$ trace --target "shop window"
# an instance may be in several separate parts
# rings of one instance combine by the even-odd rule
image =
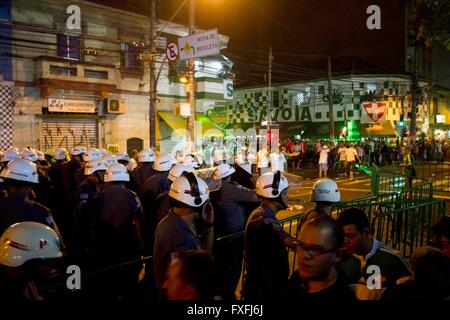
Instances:
[[[88,70],[84,70],[84,76],[87,78],[104,79],[108,79],[108,72],[106,71]]]
[[[56,66],[51,65],[50,68],[50,72],[52,75],[73,76],[77,76],[77,69],[75,68],[70,68],[66,67]]]
[[[80,60],[80,55],[81,41],[79,37],[60,34],[57,34],[57,56],[60,57],[73,60]]]

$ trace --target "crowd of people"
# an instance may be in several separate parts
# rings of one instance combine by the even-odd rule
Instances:
[[[0,299],[5,302],[78,300],[101,299],[109,301],[218,300],[235,301],[241,273],[245,276],[240,296],[247,301],[267,301],[281,298],[306,301],[349,301],[360,299],[450,299],[450,217],[444,217],[433,226],[433,242],[428,246],[417,249],[409,265],[402,256],[373,237],[368,219],[364,212],[356,208],[348,208],[335,219],[331,217],[332,207],[342,199],[335,180],[324,178],[316,181],[311,191],[311,200],[316,206],[304,215],[298,226],[298,236],[294,237],[283,229],[276,215],[289,207],[288,193],[289,182],[280,169],[280,153],[274,153],[271,168],[259,166],[259,176],[248,164],[242,163],[232,165],[221,159],[208,170],[196,154],[187,154],[177,160],[168,155],[156,155],[151,148],[136,152],[136,163],[124,151],[112,156],[103,150],[78,146],[68,151],[60,147],[49,160],[43,152],[28,147],[8,149],[0,158]],[[75,265],[82,270],[81,288],[67,286],[65,267]],[[323,156],[343,148],[318,142],[318,163]],[[290,274],[288,249],[297,253],[296,271]],[[350,152],[345,151],[345,161],[352,162]],[[352,155],[358,160],[359,156],[356,150]]]

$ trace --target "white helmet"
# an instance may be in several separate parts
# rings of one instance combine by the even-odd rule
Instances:
[[[155,155],[152,149],[144,149],[140,151],[138,157],[138,162],[154,162],[155,160]]]
[[[200,207],[208,200],[209,196],[209,190],[207,185],[205,181],[198,177],[192,172],[185,172],[178,178],[174,181],[171,187],[169,192],[169,196],[174,199],[191,207]]]
[[[9,162],[7,166],[1,171],[0,175],[2,178],[6,178],[11,179],[33,183],[39,183],[37,170],[35,164],[27,160],[23,159],[16,159],[10,162]]]
[[[62,160],[66,159],[68,153],[66,149],[64,148],[58,148],[55,152],[54,156],[55,160]]]
[[[35,150],[36,153],[38,157],[38,161],[43,161],[45,160],[45,156],[43,152],[39,150]]]
[[[225,178],[229,176],[235,172],[235,169],[228,164],[220,164],[214,171],[212,176],[213,180],[220,180]]]
[[[117,160],[120,161],[125,161],[129,162],[130,159],[128,153],[124,152],[118,152],[116,155]]]
[[[8,162],[16,159],[20,159],[21,158],[19,152],[13,149],[8,149],[10,150],[7,150],[1,159],[2,162]]]
[[[180,177],[183,172],[185,171],[189,172],[194,170],[194,168],[192,165],[182,164],[177,164],[171,168],[168,175],[168,179],[173,182],[179,177]]]
[[[21,157],[26,160],[33,162],[36,162],[38,159],[38,155],[32,150],[25,150],[21,153]]]
[[[102,160],[106,162],[107,166],[109,166],[113,165],[118,164],[117,158],[113,155],[109,155],[109,154],[107,155],[102,157]]]
[[[176,163],[175,159],[168,155],[164,156],[161,156],[156,159],[156,160],[153,164],[153,169],[160,172],[165,172],[170,170],[172,166]]]
[[[337,184],[334,180],[330,179],[322,179],[314,182],[313,189],[311,195],[311,202],[330,202],[334,203],[340,201],[340,192]]]
[[[85,153],[86,153],[86,148],[82,146],[76,146],[70,150],[70,154],[73,156],[79,156]]]
[[[108,182],[119,181],[127,182],[130,181],[129,175],[127,170],[125,166],[121,164],[113,164],[107,168],[106,173],[104,177],[104,182]]]
[[[92,160],[88,162],[87,162],[84,169],[84,175],[91,175],[97,171],[105,171],[107,170],[107,166],[105,162],[101,160]]]
[[[256,193],[262,197],[267,198],[275,198],[279,197],[282,192],[289,187],[288,180],[282,175],[280,171],[276,171],[274,172],[268,172],[262,175],[257,179],[256,186]]]
[[[17,267],[21,266],[26,262],[35,259],[49,259],[62,257],[62,253],[60,249],[60,239],[54,230],[44,224],[28,221],[16,223],[6,229],[0,239],[0,264],[9,267]]]
[[[99,149],[99,150],[101,154],[101,157],[103,157],[109,154],[109,153],[106,149],[102,148]]]
[[[99,150],[95,148],[89,148],[83,155],[83,159],[86,163],[87,162],[94,160],[100,160],[102,156],[100,150]]]
[[[184,157],[183,164],[190,165],[194,166],[193,167],[197,169],[199,168],[201,164],[201,160],[194,154],[188,154]]]

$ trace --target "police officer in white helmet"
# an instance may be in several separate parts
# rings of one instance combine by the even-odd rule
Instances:
[[[169,171],[175,163],[175,159],[168,155],[158,157],[153,164],[154,175],[147,179],[141,187],[141,192],[139,196],[142,202],[144,213],[144,235],[146,244],[144,253],[147,255],[151,255],[151,251],[153,248],[154,231],[156,227],[156,215],[155,201],[158,195],[170,190],[171,183],[168,179]]]
[[[287,247],[294,249],[295,247],[293,238],[283,230],[276,216],[278,212],[287,208],[288,204],[287,192],[289,187],[287,179],[282,175],[280,171],[266,173],[259,177],[256,184],[256,192],[262,199],[261,205],[251,213],[246,226],[245,235],[245,245],[246,265],[247,273],[245,281],[244,293],[245,299],[253,300],[265,300],[276,299],[282,295],[286,289],[288,283],[289,271],[289,265]]]
[[[155,174],[153,167],[153,163],[155,162],[155,155],[153,150],[149,148],[150,149],[144,149],[139,152],[138,157],[138,162],[139,164],[137,168],[133,170],[130,174],[130,185],[133,191],[139,194],[142,186],[146,180]]]
[[[177,254],[190,250],[203,249],[208,251],[212,250],[214,235],[213,229],[214,225],[214,213],[212,207],[208,202],[209,196],[209,191],[206,182],[201,179],[191,172],[185,172],[172,184],[169,194],[172,208],[166,217],[161,220],[156,229],[153,252],[154,264],[154,273],[159,299],[164,299],[164,293],[162,286],[166,278],[166,273],[169,265],[177,256]]]
[[[260,202],[254,190],[248,189],[230,181],[231,177],[235,172],[235,169],[228,164],[220,164],[213,172],[213,179],[222,181],[219,190],[211,192],[210,196],[215,214],[215,234],[218,239],[215,244],[214,253],[221,276],[219,280],[219,285],[221,297],[225,300],[235,300],[235,291],[238,284],[241,271],[244,245],[244,237],[219,238],[233,234],[244,230],[248,216],[251,210],[246,211],[246,205],[250,204],[255,208]]]
[[[129,181],[129,175],[125,166],[117,163],[108,167],[104,176],[104,186],[102,191],[98,193],[93,202],[91,211],[93,220],[92,226],[96,268],[102,268],[135,260],[141,258],[143,243],[141,233],[142,209],[140,202],[136,194],[125,187],[125,183]],[[137,290],[139,272],[142,266],[138,264],[131,264],[98,277],[102,297],[109,297],[113,300],[121,299],[123,301],[130,299]]]
[[[315,207],[308,212],[302,219],[301,224],[308,220],[318,216],[319,215],[326,215],[330,217],[333,205],[339,202],[341,198],[339,189],[337,184],[334,180],[330,179],[322,179],[315,182],[312,189],[311,194],[311,201],[315,203]]]
[[[0,200],[0,234],[4,232],[9,226],[17,222],[26,221],[33,221],[44,224],[56,230],[58,229],[49,209],[38,203],[34,202],[33,187],[39,183],[36,165],[25,159],[17,159],[12,161],[1,171],[0,176],[5,181],[8,197]]]
[[[0,238],[0,300],[4,306],[41,301],[62,301],[65,297],[69,298],[69,290],[64,286],[54,286],[58,289],[46,290],[42,287],[48,287],[59,282],[65,283],[66,279],[66,273],[62,277],[55,263],[63,256],[61,240],[54,230],[43,224],[30,221],[25,221],[13,224],[6,229]]]
[[[73,200],[74,212],[74,239],[77,239],[74,243],[74,251],[78,258],[89,259],[92,252],[92,246],[90,229],[92,218],[92,204],[95,195],[103,190],[104,177],[107,167],[105,162],[99,159],[95,159],[87,162],[84,168],[84,174],[86,178],[78,187],[75,192]]]

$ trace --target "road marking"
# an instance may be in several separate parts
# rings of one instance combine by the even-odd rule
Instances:
[[[345,191],[349,191],[364,192],[370,191],[370,189],[366,189],[362,188],[361,189],[345,188],[339,188],[339,190]]]

